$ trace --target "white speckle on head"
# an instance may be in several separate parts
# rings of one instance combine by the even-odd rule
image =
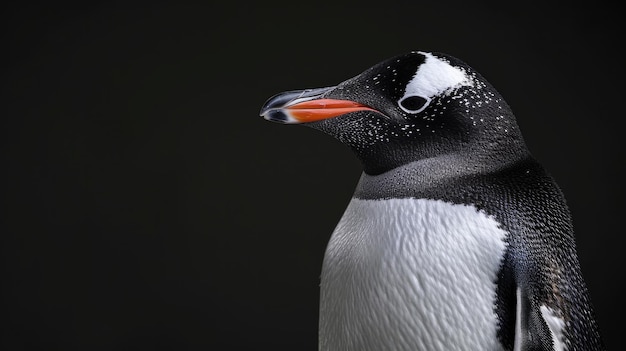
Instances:
[[[413,96],[419,96],[429,102],[435,96],[448,94],[456,88],[463,86],[472,86],[473,82],[462,69],[453,66],[429,53],[421,52],[426,58],[425,62],[421,64],[411,81],[407,84],[404,95],[398,102],[399,106],[406,112],[412,113],[416,113],[426,108],[428,104],[427,102],[420,110],[414,111],[409,111],[402,106],[401,102],[407,98]]]
[[[329,241],[322,271],[320,321],[320,350],[503,350],[496,337],[498,321],[494,309],[497,274],[505,248],[505,233],[496,220],[473,207],[423,199],[352,200]]]
[[[565,345],[563,341],[563,330],[565,326],[565,323],[563,319],[557,316],[555,312],[550,308],[543,305],[540,308],[541,315],[548,326],[551,332],[554,349],[556,351],[566,351]]]

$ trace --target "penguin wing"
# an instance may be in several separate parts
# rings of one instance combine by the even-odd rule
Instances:
[[[543,350],[562,351],[570,349],[599,350],[605,349],[601,340],[586,286],[581,273],[571,233],[558,226],[550,227],[546,225],[543,229],[531,231],[527,229],[525,235],[519,237],[523,238],[508,256],[508,265],[511,275],[511,292],[507,299],[515,301],[513,315],[509,314],[510,321],[514,320],[513,351],[532,350]],[[563,232],[557,235],[558,230]]]
[[[542,199],[541,204],[522,209],[526,215],[517,218],[519,224],[509,228],[513,240],[505,257],[503,274],[507,276],[509,308],[508,313],[510,324],[514,325],[513,351],[538,350],[563,351],[571,345],[585,346],[585,351],[597,348],[587,348],[586,341],[579,340],[579,331],[595,329],[592,319],[583,317],[579,312],[589,310],[589,303],[587,293],[578,262],[569,217],[559,202]],[[545,207],[551,208],[551,216],[546,216]],[[527,200],[533,196],[526,196]]]
[[[588,291],[581,271],[576,248],[573,224],[565,199],[557,184],[537,162],[531,159],[496,175],[493,184],[503,184],[501,193],[485,188],[483,194],[491,194],[484,203],[494,198],[507,199],[490,210],[497,216],[508,233],[508,245],[498,278],[497,309],[500,320],[499,338],[505,347],[514,351],[529,350],[605,350],[595,318]],[[491,189],[498,188],[492,185]]]
[[[515,290],[515,314],[513,351],[530,350],[546,350],[559,351],[580,349],[585,350],[605,350],[596,322],[586,286],[583,280],[576,257],[571,255],[567,264],[561,265],[557,264],[551,259],[543,259],[547,254],[535,252],[535,269],[529,269],[518,273],[518,278]],[[560,254],[564,253],[556,249]]]
[[[513,351],[532,350],[548,350],[561,351],[565,350],[564,335],[565,322],[561,315],[561,310],[554,306],[550,306],[546,301],[538,301],[529,289],[518,286],[516,290],[515,333]]]

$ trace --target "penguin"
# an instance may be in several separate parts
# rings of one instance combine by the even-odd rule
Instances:
[[[565,197],[553,178],[529,152],[512,110],[497,90],[471,66],[451,55],[439,52],[414,51],[394,56],[335,86],[282,92],[267,99],[259,115],[270,121],[287,124],[301,124],[330,135],[349,147],[364,166],[353,196],[327,244],[321,271],[319,318],[319,350],[605,350],[577,255],[573,226]]]

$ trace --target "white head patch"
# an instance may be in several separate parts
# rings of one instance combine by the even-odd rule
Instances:
[[[448,62],[441,60],[430,53],[422,52],[418,52],[426,57],[425,62],[421,64],[413,77],[406,87],[404,96],[398,100],[398,104],[406,113],[418,113],[427,107],[432,97],[443,94],[447,94],[456,88],[463,86],[468,86],[472,85],[472,81],[462,69],[451,66]],[[425,100],[425,103],[420,107],[416,109],[411,109],[403,106],[404,100],[414,97],[418,97]]]

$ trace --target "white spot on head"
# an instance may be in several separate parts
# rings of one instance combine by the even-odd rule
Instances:
[[[450,93],[455,89],[462,86],[473,86],[473,81],[467,75],[465,71],[457,67],[452,66],[448,62],[436,57],[430,53],[419,52],[426,57],[424,64],[420,65],[414,76],[406,87],[404,96],[398,102],[399,106],[406,112],[411,113],[417,113],[426,108],[433,97],[440,95],[446,95]],[[411,96],[419,96],[427,101],[419,110],[408,110],[402,106],[401,102]]]

